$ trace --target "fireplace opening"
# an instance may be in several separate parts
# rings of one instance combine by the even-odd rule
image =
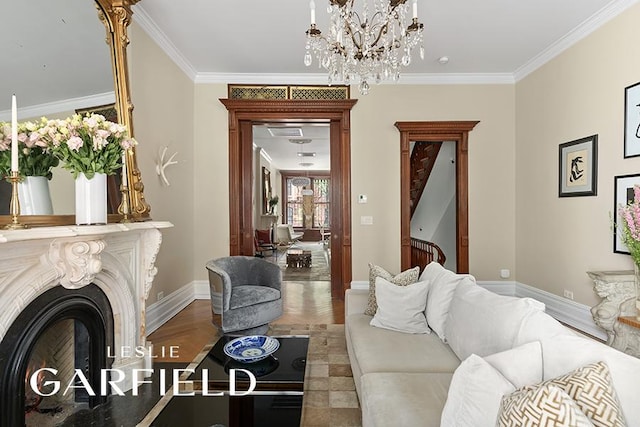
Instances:
[[[3,397],[0,401],[0,426],[37,426],[56,425],[79,409],[95,406],[105,402],[107,397],[100,394],[100,376],[103,369],[110,368],[111,360],[107,356],[107,348],[113,346],[113,313],[107,297],[96,285],[92,284],[79,289],[71,290],[58,286],[42,294],[29,304],[14,321],[0,344],[0,390]],[[96,396],[90,396],[85,385],[96,391]],[[55,392],[54,383],[59,383],[59,389]]]

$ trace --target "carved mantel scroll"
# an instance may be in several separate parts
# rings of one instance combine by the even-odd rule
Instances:
[[[64,287],[70,289],[77,289],[92,283],[95,277],[102,269],[101,253],[107,244],[99,238],[92,239],[82,238],[74,238],[72,239],[58,239],[53,241],[50,246],[49,253],[49,259],[52,264],[60,276],[60,284]]]
[[[640,357],[640,329],[630,326],[619,321],[620,316],[636,316],[637,312],[635,304],[636,294],[635,273],[631,270],[626,271],[608,271],[586,272],[594,282],[594,291],[603,300],[598,304],[590,309],[596,324],[606,331],[608,337],[607,344],[623,352]]]

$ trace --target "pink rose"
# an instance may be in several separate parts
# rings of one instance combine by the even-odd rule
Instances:
[[[67,142],[67,144],[71,150],[73,150],[77,151],[82,147],[84,142],[83,141],[80,137],[76,136],[72,136]]]

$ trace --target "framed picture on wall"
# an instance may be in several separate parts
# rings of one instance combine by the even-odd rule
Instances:
[[[624,158],[640,156],[640,82],[625,88],[625,114],[624,121],[625,125],[624,140]]]
[[[559,149],[559,197],[586,196],[595,196],[597,193],[597,145],[598,135],[591,135],[591,136],[560,144]]]
[[[614,181],[614,207],[613,211],[614,223],[614,252],[616,253],[629,254],[629,250],[623,242],[622,237],[622,228],[618,229],[618,224],[621,224],[621,219],[618,212],[620,206],[625,206],[634,200],[634,185],[640,185],[640,174],[632,174],[630,175],[615,176]]]

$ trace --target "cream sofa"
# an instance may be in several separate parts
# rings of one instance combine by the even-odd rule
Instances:
[[[441,426],[447,427],[495,425],[495,408],[481,400],[474,402],[474,391],[485,393],[490,384],[481,379],[474,380],[474,373],[469,377],[458,374],[456,389],[464,382],[462,395],[448,396],[455,371],[479,356],[496,364],[503,375],[517,387],[556,377],[592,362],[605,361],[611,373],[611,379],[628,426],[640,426],[640,406],[638,398],[640,383],[640,360],[573,332],[544,313],[544,305],[531,299],[500,296],[478,286],[472,276],[458,275],[432,263],[424,271],[418,280],[429,281],[425,315],[432,332],[428,334],[411,334],[370,326],[372,316],[363,315],[367,304],[368,290],[347,290],[345,304],[345,328],[348,353],[361,406],[363,426]],[[537,353],[524,354],[522,348],[538,348]],[[443,409],[449,413],[443,417]]]

